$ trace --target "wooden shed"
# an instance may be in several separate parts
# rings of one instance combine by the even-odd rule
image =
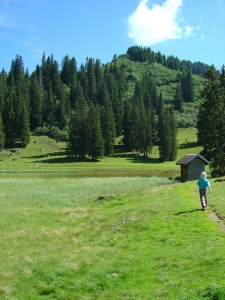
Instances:
[[[181,167],[181,181],[185,182],[186,181],[195,180],[199,179],[201,172],[205,171],[205,165],[208,165],[210,162],[202,156],[199,154],[188,154],[186,155],[176,162],[176,165],[180,165]]]

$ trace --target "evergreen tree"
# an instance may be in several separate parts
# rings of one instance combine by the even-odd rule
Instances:
[[[162,94],[161,92],[159,98],[158,117],[158,139],[159,153],[159,157],[162,161],[166,161],[169,157],[169,153],[170,151],[168,147],[169,143],[168,129],[166,119],[166,115],[164,103],[164,100],[162,96]]]
[[[7,83],[7,75],[5,71],[4,72],[4,68],[0,74],[0,113],[3,113],[4,109],[4,107],[6,99],[7,92],[8,88]]]
[[[181,87],[182,91],[183,99],[185,103],[192,102],[194,102],[194,89],[193,80],[191,72],[186,73],[188,74],[183,74],[183,76],[181,82]]]
[[[12,145],[15,143],[17,136],[17,124],[14,109],[14,104],[16,96],[16,92],[14,91],[10,91],[9,96],[5,104],[4,115],[3,121],[5,126],[5,144],[8,146]]]
[[[88,115],[89,111],[87,103],[85,98],[84,98],[82,89],[80,86],[80,92],[79,96],[76,100],[75,109],[72,114],[70,122],[69,131],[69,141],[67,146],[67,150],[68,152],[76,157],[78,156],[82,159],[84,158],[88,151],[88,130],[87,126],[88,122]]]
[[[177,84],[176,90],[174,98],[174,109],[180,112],[181,114],[183,111],[183,102],[182,91],[180,85],[181,84]]]
[[[140,150],[146,157],[150,152],[151,154],[152,146],[152,140],[151,115],[150,111],[146,111],[143,102],[141,102],[140,105],[140,146]]]
[[[61,81],[65,84],[69,86],[71,81],[71,75],[70,64],[70,60],[68,55],[66,55],[63,59],[61,65],[61,70],[60,75]]]
[[[221,176],[225,175],[225,96],[224,79],[225,81],[224,72],[224,68],[223,66],[219,82],[218,79],[217,72],[213,64],[208,70],[206,74],[207,81],[205,82],[204,89],[202,93],[202,96],[204,100],[199,110],[197,127],[198,129],[198,140],[199,144],[203,146],[203,150],[201,154],[211,161],[210,166],[212,172],[212,176]]]
[[[132,102],[132,120],[130,134],[130,138],[132,149],[136,149],[137,155],[141,149],[141,146],[143,138],[142,134],[145,134],[143,133],[142,122],[146,121],[144,116],[143,115],[143,104],[142,93],[141,84],[137,81],[135,88],[134,94],[134,98]],[[144,118],[144,120],[141,119]]]
[[[96,102],[98,102],[99,96],[101,92],[101,88],[103,80],[103,75],[102,71],[101,62],[98,58],[95,62],[95,71],[96,87]]]
[[[133,121],[132,118],[132,107],[130,101],[126,100],[128,101],[125,101],[124,111],[123,126],[123,142],[125,149],[127,152],[132,150],[132,138],[131,140],[132,126]]]
[[[21,142],[22,147],[26,147],[29,144],[30,140],[30,135],[29,122],[29,118],[27,108],[25,103],[23,103],[22,106],[21,114],[19,120],[19,139]]]
[[[30,128],[32,132],[35,128],[42,126],[42,100],[40,88],[37,79],[36,72],[34,72],[31,77],[30,94]]]
[[[88,147],[87,151],[88,155],[92,158],[93,161],[97,161],[96,160],[104,155],[104,142],[101,128],[99,111],[98,107],[95,107],[91,102],[89,109],[88,119],[87,126],[87,133]]]
[[[84,65],[82,63],[80,69],[80,70],[78,74],[78,79],[81,85],[84,95],[85,98],[88,102],[89,98],[89,84],[87,76]]]
[[[96,86],[95,67],[95,63],[94,59],[90,58],[89,58],[86,63],[86,71],[88,82],[88,88],[89,86],[88,93],[89,91],[88,96],[89,101],[91,101],[96,104],[96,95],[97,91]]]
[[[69,96],[67,90],[66,85],[65,85],[61,82],[60,81],[58,104],[57,102],[56,113],[57,124],[60,129],[62,129],[67,125],[67,121],[69,117],[69,111],[67,111],[68,104],[69,100],[68,101]]]
[[[103,84],[102,91],[101,95],[102,94],[101,98],[104,99],[104,105],[102,106],[101,113],[101,125],[104,142],[105,155],[109,155],[113,153],[114,151],[114,144],[116,135],[116,131],[114,115],[112,105],[110,99],[109,101],[109,96],[106,88]]]
[[[4,128],[2,120],[2,116],[0,112],[0,149],[2,149],[4,147],[5,143],[5,135]]]
[[[176,159],[178,150],[177,133],[177,128],[175,115],[174,110],[173,108],[169,108],[168,111],[167,116],[168,114],[168,123],[167,125],[169,129],[169,143],[168,147],[170,151],[169,154],[168,160],[173,161]]]

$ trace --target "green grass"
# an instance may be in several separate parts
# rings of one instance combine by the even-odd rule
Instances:
[[[176,165],[176,161],[160,163],[159,156],[158,147],[154,146],[151,153],[148,158],[134,154],[136,153],[124,153],[122,147],[118,143],[115,147],[115,154],[109,157],[102,158],[97,162],[88,161],[84,162],[75,161],[75,160],[66,156],[66,144],[54,141],[54,140],[45,136],[31,136],[31,141],[26,148],[18,149],[21,151],[14,154],[10,151],[4,151],[0,152],[0,172],[6,171],[24,171],[26,170],[35,172],[40,171],[62,171],[85,172],[107,171],[108,172],[120,171],[145,172],[164,172],[177,173],[178,176],[180,172],[180,167]],[[196,142],[196,128],[181,128],[178,132],[178,138],[179,148],[177,158],[177,160],[189,153],[198,153],[201,151],[201,147],[197,147]],[[117,142],[120,140],[120,137]]]
[[[160,64],[156,63],[143,62],[143,63],[132,61],[123,56],[118,57],[116,62],[118,66],[122,64],[125,66],[126,74],[128,79],[131,78],[133,79],[128,81],[128,87],[127,98],[132,97],[133,92],[134,90],[135,82],[141,79],[146,72],[151,72],[154,77],[155,82],[157,86],[158,91],[161,92],[165,102],[171,102],[174,97],[177,84],[182,76],[182,72],[174,70],[167,68]],[[195,101],[197,101],[201,98],[200,93],[203,87],[203,82],[204,84],[205,79],[200,76],[192,75],[194,88]]]
[[[201,212],[196,182],[175,183],[167,179],[134,177],[130,178],[54,179],[47,180],[33,179],[1,179],[0,187],[0,300],[47,299],[102,299],[191,299],[224,299],[225,271],[224,233],[221,229],[222,222],[213,221],[210,216],[215,210],[221,218],[225,218],[225,207],[222,197],[225,186],[225,181],[217,182],[210,178],[213,193],[208,196],[209,207],[206,212]],[[97,201],[99,195],[109,196]]]

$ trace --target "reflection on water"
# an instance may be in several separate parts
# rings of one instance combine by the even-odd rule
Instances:
[[[36,179],[34,178],[41,179],[62,178],[69,178],[73,179],[77,178],[94,177],[165,177],[174,178],[179,175],[177,174],[179,173],[156,172],[138,172],[132,171],[128,172],[117,172],[101,171],[98,171],[94,172],[11,172],[13,173],[7,172],[1,172],[0,175],[0,179],[3,178],[7,178],[28,179]]]

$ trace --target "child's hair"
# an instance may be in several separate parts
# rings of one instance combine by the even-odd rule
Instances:
[[[207,176],[206,177],[206,172],[202,172],[200,176],[202,178],[206,178]]]

